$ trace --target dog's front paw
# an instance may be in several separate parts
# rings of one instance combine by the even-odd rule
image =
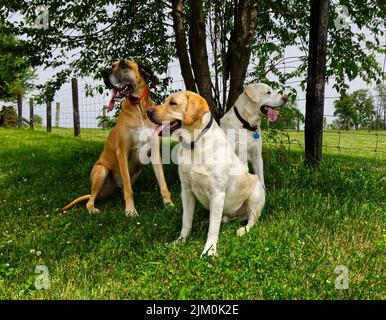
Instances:
[[[132,209],[126,209],[125,211],[125,215],[128,217],[137,217],[139,215],[136,209],[134,208],[130,208]]]
[[[167,207],[174,207],[174,205],[172,201],[171,200],[169,201],[164,201],[164,206]]]
[[[186,237],[179,236],[174,242],[173,240],[173,244],[187,243],[186,242]]]
[[[206,245],[200,257],[204,257],[205,255],[214,257],[217,256],[217,251],[216,244],[208,244],[210,245]]]

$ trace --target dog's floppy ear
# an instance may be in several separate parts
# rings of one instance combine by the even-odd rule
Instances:
[[[139,72],[140,72],[143,77],[144,77],[146,81],[150,81],[152,86],[155,87],[155,86],[158,82],[158,78],[154,75],[153,71],[148,67],[144,65],[138,63]]]
[[[188,96],[187,105],[184,113],[183,122],[187,125],[189,125],[201,118],[203,115],[209,111],[209,108],[207,103],[206,100],[199,95],[192,92],[188,92]]]
[[[248,84],[244,89],[244,91],[246,94],[253,102],[258,103],[260,102],[260,97],[258,87],[256,84]]]

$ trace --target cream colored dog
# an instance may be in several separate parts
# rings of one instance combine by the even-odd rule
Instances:
[[[165,130],[166,125],[172,131],[180,127],[185,130],[181,133],[183,140],[179,147],[178,154],[179,175],[181,180],[183,212],[182,230],[177,241],[185,241],[191,232],[195,206],[195,197],[199,200],[204,207],[210,210],[210,217],[209,230],[206,243],[202,254],[215,255],[217,251],[217,245],[221,221],[225,221],[238,217],[243,220],[248,220],[246,226],[237,230],[237,235],[242,236],[255,224],[260,215],[265,202],[265,192],[262,184],[257,176],[249,173],[247,168],[240,160],[227,140],[224,132],[213,120],[206,102],[202,97],[195,93],[187,91],[176,93],[167,98],[164,104],[148,111],[149,118],[156,123],[160,124],[156,131]]]
[[[242,161],[247,165],[248,161],[251,162],[255,175],[256,173],[264,186],[265,184],[263,170],[262,147],[262,140],[260,127],[262,116],[267,117],[270,122],[276,121],[279,113],[275,108],[283,105],[288,99],[288,97],[275,93],[271,87],[263,83],[248,84],[244,89],[243,93],[237,99],[234,106],[225,114],[220,123],[221,127],[226,133],[228,129],[236,129],[235,135],[228,135],[235,143],[235,148],[236,152]]]

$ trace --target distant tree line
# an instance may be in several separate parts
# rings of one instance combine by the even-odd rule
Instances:
[[[386,86],[383,84],[377,85],[376,90],[377,94],[374,96],[370,95],[369,91],[366,89],[357,90],[352,93],[347,93],[341,96],[340,99],[334,102],[335,111],[333,115],[338,117],[328,127],[332,129],[347,130],[353,129],[386,130]]]

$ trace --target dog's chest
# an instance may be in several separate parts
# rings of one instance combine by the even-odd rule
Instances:
[[[130,129],[129,134],[131,135],[132,143],[132,147],[128,154],[129,158],[131,162],[135,161],[145,165],[147,162],[148,153],[150,149],[150,141],[152,130],[144,126],[134,129]]]
[[[192,191],[195,196],[203,206],[207,209],[209,209],[209,205],[210,193],[208,187],[211,183],[211,179],[205,167],[201,165],[180,165],[180,172],[181,178],[188,182],[190,187]]]

